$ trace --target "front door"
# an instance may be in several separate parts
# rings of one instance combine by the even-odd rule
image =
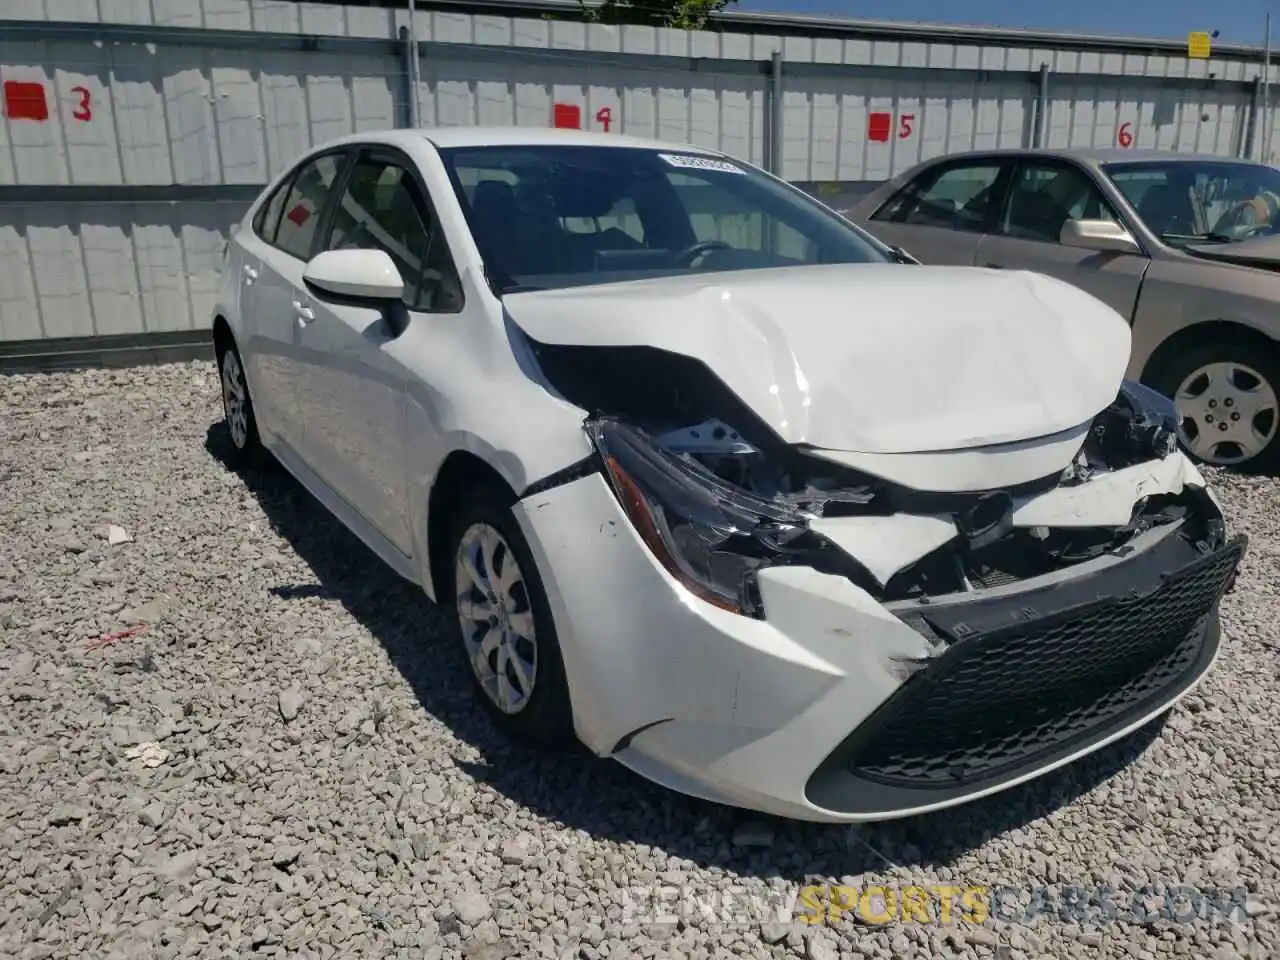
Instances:
[[[405,283],[404,301],[385,308],[332,302],[318,292],[310,294],[305,308],[315,317],[306,322],[302,335],[308,366],[307,434],[315,452],[312,464],[323,480],[406,557],[413,556],[406,432],[409,370],[399,357],[401,338],[410,323],[434,320],[413,314],[448,312],[461,305],[460,290],[424,189],[412,173],[412,161],[390,148],[368,148],[361,153],[343,186],[321,249],[381,249],[393,259]]]
[[[980,240],[975,265],[1038,272],[1069,282],[1106,302],[1131,322],[1143,276],[1151,261],[1146,255],[1081,249],[1062,245],[1058,240],[1063,224],[1069,220],[1106,219],[1121,222],[1085,170],[1063,161],[1035,160],[1020,164],[995,229]]]

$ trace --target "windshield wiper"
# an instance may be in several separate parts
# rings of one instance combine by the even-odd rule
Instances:
[[[896,262],[903,264],[914,265],[922,265],[920,261],[914,257],[901,246],[891,247],[890,251]]]
[[[1229,243],[1236,242],[1237,238],[1224,234],[1211,232],[1204,234],[1182,234],[1169,232],[1160,234],[1162,240],[1219,243]]]

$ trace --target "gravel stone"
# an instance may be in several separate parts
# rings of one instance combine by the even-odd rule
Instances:
[[[214,366],[201,363],[0,378],[0,782],[0,957],[131,957],[484,958],[908,958],[1272,958],[1280,956],[1280,691],[1280,480],[1206,471],[1250,554],[1223,609],[1224,643],[1214,671],[1162,722],[1034,783],[933,816],[850,829],[787,823],[682,798],[641,781],[613,763],[575,754],[539,757],[500,738],[476,703],[445,617],[344,531],[281,469],[229,472]],[[957,918],[965,907],[958,893],[948,923],[859,923],[854,913],[816,929],[799,921],[798,891],[805,886],[999,888],[1003,913],[977,927]],[[1120,913],[1115,921],[1079,918],[1063,905],[1066,890],[1106,888]],[[1201,899],[1170,920],[1171,889],[1183,885],[1217,896],[1216,912]],[[112,544],[112,525],[131,539]]]
[[[296,718],[304,702],[304,695],[295,686],[281,691],[278,695],[278,707],[280,715],[285,722],[290,722]]]
[[[474,891],[469,891],[453,898],[452,904],[455,914],[460,922],[468,926],[475,927],[491,915],[492,908],[487,898],[481,893]]]

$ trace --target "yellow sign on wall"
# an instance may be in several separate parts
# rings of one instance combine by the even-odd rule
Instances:
[[[1211,51],[1211,38],[1208,32],[1200,31],[1188,33],[1188,57],[1194,59],[1209,59]]]

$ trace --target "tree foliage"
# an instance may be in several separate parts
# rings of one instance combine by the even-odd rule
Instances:
[[[610,24],[636,24],[684,29],[702,29],[710,16],[728,6],[737,0],[579,0],[584,18],[590,22]]]

